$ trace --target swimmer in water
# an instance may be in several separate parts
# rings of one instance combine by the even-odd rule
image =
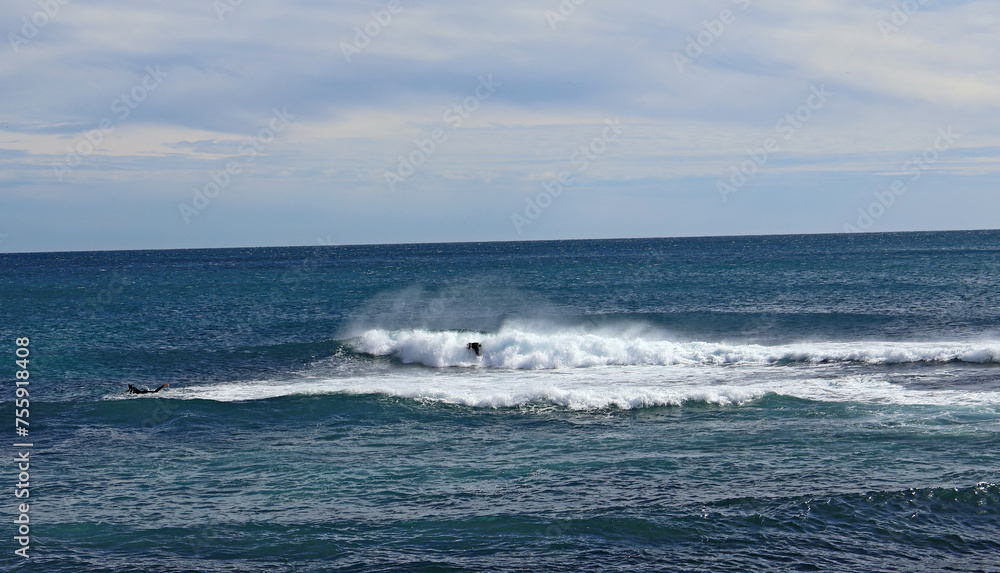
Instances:
[[[132,394],[137,394],[156,393],[164,388],[169,386],[169,384],[163,384],[154,390],[142,389],[136,388],[133,384],[129,383],[127,393]]]
[[[481,356],[481,347],[482,349],[481,343],[477,342],[472,342],[467,345],[467,349],[471,350],[475,352],[476,356]]]

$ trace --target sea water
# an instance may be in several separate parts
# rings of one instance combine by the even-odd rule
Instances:
[[[60,572],[101,571],[1000,571],[1000,232],[934,233],[23,254],[0,255],[0,333],[8,360],[2,398],[9,425],[3,444],[6,524],[0,565],[6,570]],[[30,558],[15,555],[18,512],[16,443],[30,439]],[[15,338],[30,337],[30,435],[15,437]],[[169,386],[157,394],[126,395],[126,383],[142,388]],[[466,347],[480,341],[480,356]]]

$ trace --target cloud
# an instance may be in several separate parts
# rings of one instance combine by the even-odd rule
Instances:
[[[148,219],[160,222],[162,246],[190,244],[190,225],[178,226],[177,208],[212,171],[242,158],[240,146],[266,126],[274,108],[286,108],[297,117],[211,209],[266,213],[277,197],[292,211],[338,212],[367,196],[386,212],[406,208],[435,220],[464,215],[453,205],[457,197],[471,195],[495,209],[492,220],[503,221],[610,118],[620,117],[630,130],[575,186],[577,199],[560,201],[566,212],[600,214],[606,205],[602,193],[626,194],[630,205],[691,205],[684,193],[716,198],[715,184],[755,146],[778,134],[776,125],[802,106],[818,85],[834,94],[755,176],[759,185],[781,188],[805,176],[837,184],[836,173],[874,182],[893,173],[941,129],[951,126],[963,134],[959,144],[932,167],[942,177],[996,178],[1000,81],[993,62],[1000,46],[990,2],[926,2],[902,17],[884,2],[815,0],[792,3],[768,0],[653,2],[472,1],[460,4],[409,0],[352,2],[291,1],[282,4],[225,0],[120,3],[56,1],[58,13],[40,18],[41,3],[16,0],[0,8],[8,43],[0,61],[0,191],[38,227],[55,220],[53,199],[101,191],[95,200],[118,202],[114,212],[163,210]],[[438,128],[448,137],[400,188],[406,197],[392,196],[384,176]],[[212,232],[198,232],[205,245],[258,242],[251,224],[229,218]],[[491,76],[503,85],[454,128],[445,113],[474,96],[480,76]],[[67,244],[128,246],[111,237],[90,239],[93,229],[68,225],[57,232]],[[32,248],[33,232],[0,218],[5,249]],[[585,237],[594,218],[574,216],[579,223],[561,221],[550,228]],[[478,239],[474,234],[427,234],[426,226],[416,226],[409,240]],[[782,209],[779,198],[764,191],[739,196],[765,208]],[[295,223],[276,221],[273,235],[295,244]],[[674,235],[671,228],[650,223],[636,232]],[[149,69],[162,69],[163,80],[150,90]]]

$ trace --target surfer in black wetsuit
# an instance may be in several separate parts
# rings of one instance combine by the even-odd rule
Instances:
[[[467,349],[474,351],[477,356],[481,356],[481,343],[477,342],[472,342],[467,345]]]
[[[154,390],[142,389],[136,388],[133,384],[129,383],[127,393],[132,394],[137,394],[156,393],[164,388],[169,386],[169,384],[163,384]]]

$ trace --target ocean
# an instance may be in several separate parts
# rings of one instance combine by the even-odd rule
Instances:
[[[1000,232],[967,232],[10,254],[0,254],[0,346],[7,355],[2,402],[9,429],[3,431],[3,570],[57,572],[574,571],[1000,571]],[[23,486],[17,460],[30,455],[30,484]],[[168,387],[155,394],[127,395],[127,383],[142,388]],[[31,411],[21,436],[14,413],[23,406]],[[483,345],[480,357],[466,347],[472,341]],[[19,387],[30,404],[15,404]],[[31,377],[16,385],[22,367]]]

